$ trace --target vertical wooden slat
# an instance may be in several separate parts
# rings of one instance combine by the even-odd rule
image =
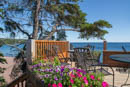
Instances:
[[[24,87],[24,83],[23,82],[25,81],[22,81],[21,84],[22,87]]]
[[[52,44],[53,44],[51,40],[50,45],[50,55],[52,58]]]
[[[25,80],[24,83],[24,87],[27,87],[27,80]]]
[[[35,42],[35,46],[36,44],[35,49],[35,60],[37,57],[37,50],[38,46],[37,48],[37,42]]]
[[[38,58],[38,42],[37,45],[37,51],[36,49],[37,54],[36,58]]]
[[[48,55],[50,55],[50,41],[48,41]]]
[[[40,59],[40,41],[38,44],[38,59]]]
[[[70,45],[68,41],[67,43],[67,57],[69,57],[69,53],[68,52],[70,48]]]
[[[45,58],[45,41],[43,41],[43,58]]]
[[[40,59],[42,59],[42,42],[40,42]]]
[[[43,42],[41,42],[41,50],[42,60],[43,58]]]
[[[45,40],[44,44],[45,43],[45,52],[46,50],[47,48],[47,42]],[[46,58],[46,53],[45,55],[46,52],[45,53],[44,51],[44,55]]]
[[[66,52],[67,54],[66,48],[67,44],[66,46],[66,41],[64,44],[63,42],[64,50],[64,56],[67,57]]]
[[[17,87],[19,87],[19,83],[18,82]]]

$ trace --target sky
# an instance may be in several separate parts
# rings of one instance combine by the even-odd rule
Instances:
[[[86,18],[87,22],[94,23],[92,22],[97,21],[101,19],[104,20],[108,21],[111,25],[112,23],[112,28],[108,29],[107,29],[109,33],[104,36],[106,37],[103,37],[107,40],[105,41],[112,42],[130,42],[130,0],[82,0],[84,1],[79,3],[81,10],[87,14]],[[67,34],[68,38],[67,36],[67,41],[72,42],[101,42],[103,41],[95,38],[91,38],[88,40],[84,39],[80,39],[78,38],[79,34],[78,32],[68,31]],[[0,33],[0,37],[8,37],[10,36],[6,33],[5,35],[1,34]],[[18,37],[19,39],[21,35],[19,33]]]
[[[88,22],[92,23],[93,22],[101,19],[104,20],[108,21],[111,25],[112,23],[112,28],[108,29],[107,29],[109,33],[110,34],[105,35],[105,37],[106,41],[111,42],[130,42],[130,0],[84,0],[83,2],[79,3],[80,6],[82,11],[86,13],[87,13],[87,14],[86,18]],[[68,33],[67,31],[67,40],[71,42],[101,42],[103,41],[95,38],[92,38],[88,40],[78,39],[79,33],[75,32],[73,32],[69,31]]]

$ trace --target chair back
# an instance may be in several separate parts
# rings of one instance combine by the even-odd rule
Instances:
[[[83,55],[84,51],[83,53],[84,50],[79,48],[74,48],[74,52],[76,65],[77,67],[86,68],[85,64],[85,60]]]
[[[87,48],[74,48],[74,50],[77,60],[77,64],[81,66],[86,68],[92,65],[93,63],[94,65],[94,59],[92,51],[89,47],[85,47]]]
[[[59,46],[55,45],[53,45],[52,48],[55,54],[55,56],[59,57],[60,58],[65,58],[62,50]],[[59,56],[59,54],[60,54],[60,55]]]

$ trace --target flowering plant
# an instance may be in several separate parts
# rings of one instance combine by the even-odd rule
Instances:
[[[41,63],[36,64],[31,67],[33,67],[33,71],[39,74],[41,79],[42,79],[43,82],[46,87],[108,87],[108,86],[107,82],[103,81],[102,76],[101,78],[101,74],[91,73],[86,73],[85,70],[76,68],[72,68],[69,66],[60,66],[44,63],[44,64],[40,62]]]

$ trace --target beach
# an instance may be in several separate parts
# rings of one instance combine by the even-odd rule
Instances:
[[[6,69],[2,75],[5,79],[6,82],[9,83],[13,80],[10,78],[10,76],[11,72],[14,65],[15,64],[14,59],[13,57],[4,57],[6,60],[8,64],[1,64],[0,62],[0,66],[3,68],[7,68]]]

